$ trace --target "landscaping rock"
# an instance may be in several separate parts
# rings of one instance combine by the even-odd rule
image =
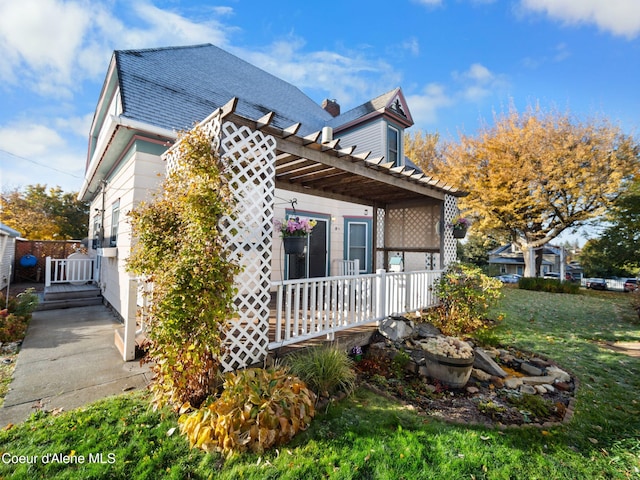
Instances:
[[[438,328],[428,323],[420,323],[414,327],[414,331],[415,335],[422,338],[435,337],[442,334],[441,333]]]
[[[519,389],[521,394],[526,394],[535,395],[537,392],[536,388],[530,385],[522,384]]]
[[[550,366],[546,368],[546,374],[555,378],[557,382],[562,382],[567,383],[571,381],[571,376],[566,372],[559,368],[555,366]]]
[[[548,376],[534,376],[530,377],[522,377],[521,379],[524,384],[533,385],[539,385],[550,384],[554,382],[554,377]]]
[[[493,376],[486,372],[480,369],[474,368],[472,370],[471,376],[477,379],[478,380],[485,382],[492,381],[490,380],[494,377]]]
[[[475,355],[474,366],[476,368],[484,371],[491,375],[503,378],[507,377],[507,373],[481,348],[477,347],[474,351]]]
[[[551,363],[545,360],[535,357],[537,358],[533,358],[529,359],[529,363],[539,368],[545,369],[545,368],[550,366],[552,364]]]
[[[393,342],[402,340],[412,335],[413,329],[407,320],[401,317],[388,317],[381,321],[379,328],[380,333]]]
[[[546,390],[545,385],[535,385],[534,387],[537,393],[542,395],[547,393],[547,388]]]
[[[504,387],[508,389],[516,389],[523,384],[523,382],[521,378],[513,377],[509,377],[504,380]]]
[[[480,392],[479,388],[472,386],[468,386],[466,389],[467,393],[472,394],[476,394]]]
[[[530,364],[531,363],[524,362],[520,365],[520,369],[525,373],[532,376],[540,376],[543,374],[543,370]]]

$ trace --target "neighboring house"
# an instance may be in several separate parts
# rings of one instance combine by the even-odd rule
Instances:
[[[15,257],[15,252],[16,238],[20,237],[20,233],[0,222],[0,289],[6,288],[13,278],[13,268]]]
[[[391,257],[402,255],[405,270],[439,269],[455,259],[456,244],[446,224],[457,212],[457,197],[463,194],[443,182],[424,175],[413,166],[406,166],[403,151],[403,131],[414,123],[402,91],[397,88],[342,114],[336,101],[326,100],[320,106],[292,85],[212,45],[114,52],[91,126],[85,177],[79,198],[91,203],[89,254],[96,257],[96,276],[105,300],[122,316],[130,334],[136,313],[137,283],[124,269],[133,241],[127,215],[141,200],[150,200],[167,168],[172,168],[175,161],[169,148],[177,138],[177,131],[191,128],[199,121],[213,132],[221,155],[233,158],[239,175],[242,225],[229,232],[241,253],[246,275],[255,276],[238,280],[241,310],[245,323],[264,323],[269,300],[265,293],[275,288],[275,282],[303,277],[319,278],[341,273],[345,260],[358,260],[361,275],[388,268]],[[272,222],[293,215],[317,220],[304,255],[286,257]],[[131,357],[131,337],[125,341],[125,358]],[[263,349],[250,354],[254,360],[263,356]]]
[[[499,274],[514,274],[523,275],[525,268],[523,253],[512,244],[508,244],[497,248],[489,252],[489,265],[499,269]],[[562,255],[559,247],[548,245],[543,248],[543,255],[541,269],[541,275],[551,272],[560,272]]]

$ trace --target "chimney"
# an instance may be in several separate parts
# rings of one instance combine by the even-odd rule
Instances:
[[[336,117],[340,115],[340,106],[336,101],[335,99],[331,100],[330,99],[326,99],[321,104],[322,108],[332,115],[334,117]]]

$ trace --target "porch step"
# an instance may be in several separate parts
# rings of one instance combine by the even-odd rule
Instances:
[[[64,300],[73,298],[74,299],[96,297],[100,297],[101,293],[99,287],[92,285],[84,285],[82,286],[71,286],[71,289],[58,289],[52,290],[51,287],[49,289],[45,289],[44,296],[44,300],[47,301]]]
[[[49,310],[98,305],[102,304],[102,298],[100,288],[92,284],[79,285],[61,284],[57,284],[45,288],[42,299],[36,310]]]
[[[36,309],[37,311],[48,310],[63,309],[68,308],[90,306],[102,304],[102,296],[92,296],[94,297],[71,299],[49,300],[45,300],[39,303]]]

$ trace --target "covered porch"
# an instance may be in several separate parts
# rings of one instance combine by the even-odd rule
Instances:
[[[232,370],[263,361],[269,350],[378,320],[433,305],[432,286],[445,266],[456,259],[456,242],[447,223],[458,214],[457,198],[461,192],[412,168],[392,165],[382,157],[371,158],[368,152],[354,154],[356,146],[342,147],[329,128],[304,136],[298,135],[299,122],[283,129],[272,125],[274,114],[270,112],[258,119],[251,119],[236,112],[237,100],[233,99],[202,122],[220,155],[230,160],[231,185],[238,200],[234,217],[223,220],[221,230],[228,240],[229,254],[243,266],[243,271],[236,281],[238,291],[235,302],[239,316],[228,323],[226,370]],[[366,206],[372,211],[373,248],[369,254],[374,273],[273,281],[274,253],[281,241],[273,226],[277,189]],[[124,354],[135,339],[135,318],[125,318]],[[165,155],[168,173],[180,166],[179,149],[172,148]],[[403,272],[386,272],[391,257],[400,257],[404,265]],[[276,291],[276,309],[271,310],[271,294]],[[130,303],[139,296],[130,294]]]

